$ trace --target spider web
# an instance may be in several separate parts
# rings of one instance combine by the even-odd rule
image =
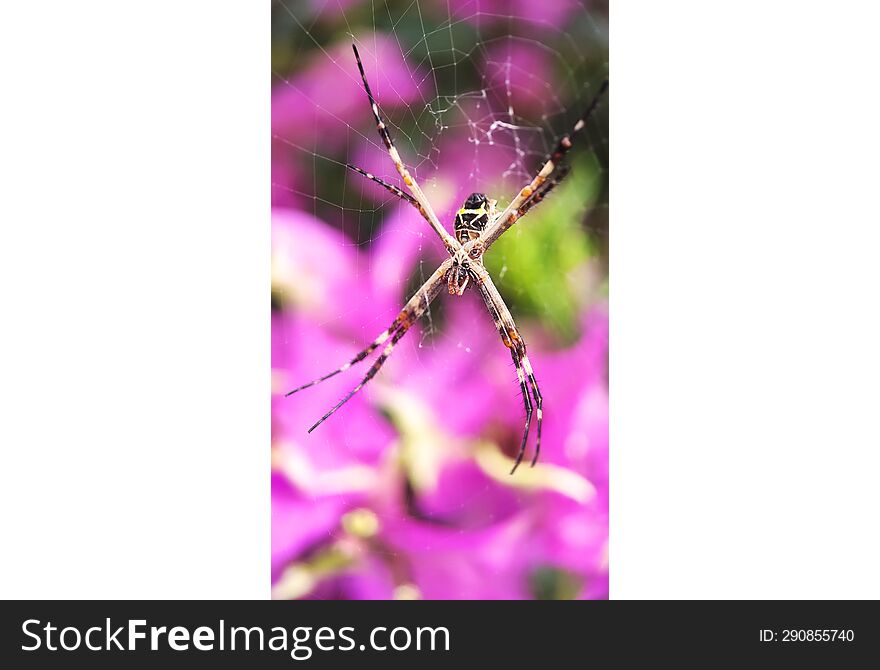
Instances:
[[[344,166],[350,162],[403,189],[376,129],[350,46],[356,42],[384,120],[403,159],[449,231],[454,213],[470,192],[483,192],[503,206],[533,177],[561,134],[568,132],[607,75],[607,3],[563,0],[536,3],[523,0],[387,0],[278,0],[273,5],[272,45],[273,143],[272,203],[275,210],[304,212],[336,232],[336,243],[359,284],[375,287],[377,280],[395,295],[399,307],[430,275],[443,257],[442,245],[415,209]],[[487,253],[487,264],[526,338],[543,338],[549,350],[574,338],[574,314],[604,296],[607,268],[607,116],[604,105],[576,141],[571,160],[576,169],[566,182]],[[396,390],[381,378],[430,374],[433,358],[452,347],[463,357],[481,355],[489,338],[496,348],[488,355],[501,362],[513,392],[503,399],[513,413],[522,413],[515,374],[488,317],[478,307],[461,318],[449,313],[442,295],[401,343],[382,371],[364,392],[386,400]],[[397,312],[372,313],[369,289],[336,302],[309,294],[308,269],[277,260],[273,249],[273,308],[311,313],[318,326],[351,343],[351,348],[319,353],[326,372],[344,361],[383,330]],[[430,455],[410,475],[432,479],[430,445],[447,433],[437,416],[425,415],[428,431],[399,416],[391,416],[400,433],[397,443],[410,439]],[[567,240],[580,240],[588,261],[564,277],[566,286],[543,285],[542,272],[524,285],[517,270],[553,265],[570,252]],[[330,560],[327,540],[345,545],[370,518],[347,517],[351,532],[336,530],[302,554],[316,563]],[[320,589],[308,589],[289,574],[280,595],[319,597]],[[325,449],[359,451],[356,426]],[[367,367],[330,381],[338,397],[355,384]],[[400,398],[401,413],[411,418],[426,409]],[[402,557],[393,548],[372,546],[374,556],[385,553],[390,565]],[[280,349],[310,346],[284,335],[272,345]],[[551,296],[572,295],[573,306],[556,304]],[[295,458],[277,467],[282,471],[305,465]],[[398,524],[403,518],[383,518],[379,511],[378,524]],[[298,380],[276,377],[279,390]],[[370,476],[356,468],[347,470],[353,478]],[[311,456],[310,468],[321,468],[320,457]],[[388,265],[388,255],[406,260]],[[287,451],[309,451],[290,444]],[[347,421],[341,413],[328,421]]]

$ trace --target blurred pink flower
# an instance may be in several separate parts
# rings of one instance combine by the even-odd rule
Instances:
[[[439,255],[425,223],[405,205],[385,225],[366,253],[313,217],[293,210],[276,210],[273,219],[273,267],[276,305],[273,325],[273,579],[300,597],[390,598],[413,589],[424,598],[533,598],[535,575],[549,568],[575,576],[581,597],[607,597],[607,392],[605,378],[608,315],[599,307],[585,317],[582,338],[567,351],[547,352],[536,344],[529,350],[545,399],[544,440],[539,468],[521,468],[513,478],[505,472],[519,444],[524,414],[509,356],[477,296],[469,293],[460,299],[442,295],[444,326],[428,338],[424,332],[431,322],[425,318],[403,339],[379,375],[341,410],[310,435],[305,430],[361,378],[369,362],[294,396],[283,398],[284,391],[326,372],[345,361],[389,324],[406,298],[407,279],[426,254],[424,277],[432,272]],[[364,510],[375,523],[360,534],[345,527],[346,514]],[[346,558],[340,563],[319,557],[328,550]],[[296,580],[285,569],[299,565]]]
[[[519,114],[531,112],[558,112],[563,104],[555,99],[558,94],[553,69],[561,55],[542,43],[527,39],[509,36],[505,38],[494,41],[487,47],[483,56],[482,72],[495,98],[496,105],[503,110],[511,107]]]
[[[311,154],[330,155],[347,144],[356,133],[351,128],[369,127],[374,125],[351,46],[351,39],[346,37],[324,51],[314,53],[297,66],[296,72],[285,79],[274,81],[271,105],[271,125],[273,137],[272,158],[273,204],[277,206],[304,202],[296,192],[303,189],[302,178],[313,170]],[[394,39],[380,34],[371,34],[355,38],[368,79],[375,95],[385,111],[423,99],[420,89],[426,75],[419,68],[408,65]]]
[[[321,132],[347,124],[359,125],[358,120],[365,117],[360,112],[353,118],[355,108],[369,119],[369,108],[351,47],[351,39],[345,38],[328,49],[314,54],[298,67],[296,74],[282,81],[276,81],[272,98],[272,132],[295,138],[300,143],[308,146],[315,140],[338,143],[340,138],[324,137]],[[411,102],[420,96],[420,84],[425,78],[426,74],[407,65],[394,39],[376,33],[359,39],[355,37],[368,80],[377,99],[382,101],[383,108],[391,109]]]

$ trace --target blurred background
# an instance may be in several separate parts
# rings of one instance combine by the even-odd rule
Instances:
[[[351,162],[403,188],[378,134],[350,46],[355,41],[381,111],[403,159],[450,231],[454,214],[471,191],[483,192],[503,206],[535,173],[560,134],[569,130],[607,75],[607,3],[572,0],[404,0],[291,0],[273,3],[272,46],[272,577],[274,598],[574,599],[608,597],[608,443],[607,338],[608,100],[604,100],[571,151],[572,175],[488,251],[484,260],[524,336],[545,403],[541,459],[529,469],[535,423],[523,467],[509,474],[522,434],[524,410],[514,366],[478,294],[441,295],[397,347],[378,375],[338,412],[310,434],[305,431],[361,379],[373,358],[315,387],[285,398],[283,393],[338,367],[382,332],[446,254],[418,211],[344,166]]]

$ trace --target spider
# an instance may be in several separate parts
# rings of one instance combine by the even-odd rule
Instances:
[[[456,214],[453,227],[455,235],[450,235],[440,222],[425,194],[404,164],[392,140],[369,85],[357,47],[352,44],[355,58],[380,136],[397,171],[410,194],[362,169],[352,165],[346,167],[377,183],[418,210],[443,243],[449,256],[409,300],[386,330],[350,360],[332,372],[288,392],[286,397],[315,385],[345,371],[384,344],[384,349],[359,383],[309,429],[309,434],[339,409],[374,377],[408,330],[424,313],[445,284],[449,294],[461,296],[471,282],[479,292],[514,363],[525,407],[525,426],[519,450],[510,474],[514,473],[523,460],[534,411],[537,419],[535,451],[530,465],[535,465],[539,457],[543,408],[542,397],[522,338],[507,307],[482,262],[484,252],[568,175],[570,167],[560,162],[572,146],[572,137],[582,130],[608,87],[607,78],[569,134],[563,135],[538,173],[499,214],[495,202],[482,193],[471,193]]]

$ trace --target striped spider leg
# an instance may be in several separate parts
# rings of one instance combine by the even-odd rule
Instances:
[[[510,474],[514,473],[521,463],[525,452],[533,412],[532,397],[534,398],[534,408],[537,414],[536,439],[535,451],[531,463],[532,468],[536,463],[540,454],[543,399],[527,354],[525,342],[518,332],[512,316],[501,295],[488,273],[480,262],[471,265],[474,282],[477,286],[504,344],[510,351],[520,386],[526,413],[525,425],[520,447]]]
[[[350,164],[346,164],[346,168],[358,173],[370,180],[380,185],[390,192],[394,195],[408,202],[415,207],[426,220],[429,220],[424,210],[414,197],[404,192],[397,187],[366,171],[361,168]]]
[[[568,164],[561,164],[555,174],[554,174],[539,188],[535,192],[528,200],[519,207],[516,213],[516,219],[521,218],[535,206],[539,204],[545,197],[569,175],[572,167]]]
[[[587,119],[591,116],[608,87],[608,80],[606,79],[584,112],[574,126],[571,133],[562,136],[553,151],[532,181],[520,190],[507,207],[485,227],[480,237],[465,244],[465,250],[471,258],[477,259],[526,212],[537,202],[529,203],[530,199],[537,197],[538,203],[562,178],[547,182],[558,165],[561,171],[561,161],[573,145],[572,138],[585,127]],[[551,185],[544,186],[546,182]]]
[[[460,244],[449,234],[440,222],[431,205],[413,176],[409,172],[403,162],[392,140],[388,130],[382,118],[365,74],[364,68],[356,44],[352,46],[364,87],[367,94],[376,123],[378,131],[394,164],[404,183],[410,191],[418,209],[441,240],[450,255],[460,248]],[[403,195],[400,190],[360,169],[349,166],[351,168],[376,182],[397,195]]]
[[[351,360],[329,373],[290,391],[284,395],[289,396],[297,392],[316,385],[348,369],[353,365],[363,360],[376,349],[390,339],[387,345],[360,382],[350,392],[314,424],[308,431],[310,433],[339,409],[376,375],[399,341],[409,329],[427,310],[428,306],[443,288],[446,274],[452,265],[452,259],[447,259],[408,301],[388,328],[384,331],[369,345],[354,356]]]

